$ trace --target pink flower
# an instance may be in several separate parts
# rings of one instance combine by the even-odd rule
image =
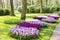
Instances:
[[[56,14],[51,14],[47,16],[50,17],[57,19],[60,18],[60,16]]]

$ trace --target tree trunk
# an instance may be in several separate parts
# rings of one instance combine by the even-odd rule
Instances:
[[[3,5],[2,0],[0,0],[0,7],[3,8],[4,8]]]
[[[8,9],[9,7],[9,2],[8,4],[9,0],[6,0],[6,5]]]
[[[48,5],[48,0],[46,0],[46,5]]]
[[[58,0],[55,0],[56,4],[56,7],[58,7]]]
[[[50,5],[50,0],[48,0],[48,5]]]
[[[13,16],[15,16],[14,11],[13,0],[10,0],[11,11],[10,15]]]
[[[42,0],[40,0],[40,13],[44,12],[43,11],[43,7]]]
[[[22,0],[22,10],[21,19],[24,20],[25,20],[27,11],[27,0]]]

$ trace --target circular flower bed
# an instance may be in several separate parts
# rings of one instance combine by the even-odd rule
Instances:
[[[38,35],[39,31],[38,29],[30,27],[29,28],[27,27],[23,27],[18,25],[15,27],[10,29],[10,32],[13,34],[24,36],[36,35]]]

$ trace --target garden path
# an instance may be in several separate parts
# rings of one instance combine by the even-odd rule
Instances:
[[[56,27],[50,39],[51,40],[60,40],[60,22]]]

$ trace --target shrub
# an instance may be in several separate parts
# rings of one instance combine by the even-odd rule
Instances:
[[[60,9],[59,7],[55,7],[47,6],[43,6],[43,13],[52,13],[56,11],[59,11]],[[40,6],[36,6],[32,5],[31,6],[27,6],[27,13],[40,13]],[[21,12],[22,12],[22,7],[19,7],[18,11]]]
[[[4,10],[2,9],[0,9],[0,16],[4,15]]]
[[[8,9],[0,9],[0,16],[7,15],[11,14],[10,13],[10,10]]]
[[[32,6],[28,6],[27,9],[27,13],[34,13],[34,7]],[[22,12],[22,7],[19,7],[18,11],[21,12]]]
[[[55,12],[56,10],[55,6],[54,8],[53,6],[51,9],[51,12]]]
[[[35,13],[40,13],[40,7],[36,7],[35,9]]]
[[[57,7],[56,11],[60,11],[60,7]]]
[[[56,7],[47,6],[43,6],[43,13],[52,13],[56,11],[57,10]]]
[[[9,15],[10,14],[10,10],[9,9],[5,9],[5,15]]]
[[[50,7],[48,6],[44,7],[43,8],[43,13],[50,13],[51,11],[50,12]]]
[[[19,7],[18,10],[20,12],[22,12],[22,7]]]
[[[16,24],[20,22],[23,22],[25,20],[15,19],[7,19],[9,20],[5,20],[4,23],[9,24]]]
[[[34,8],[34,6],[29,6],[28,9],[29,9],[29,13],[35,13]]]

